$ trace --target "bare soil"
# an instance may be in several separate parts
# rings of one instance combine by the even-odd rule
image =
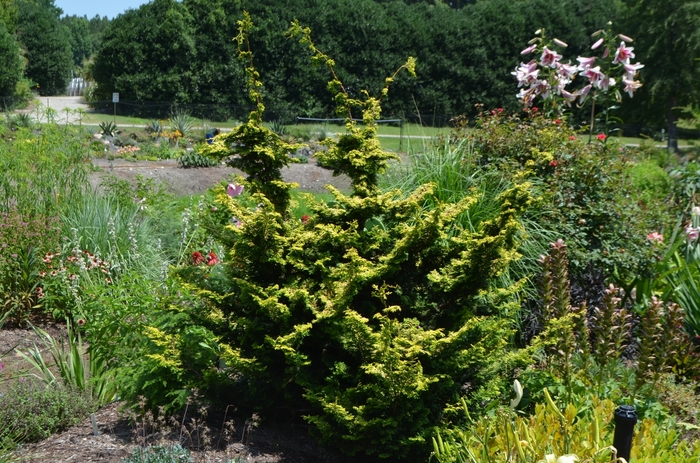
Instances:
[[[153,179],[158,183],[164,183],[168,185],[167,191],[177,196],[184,196],[203,193],[209,188],[237,175],[242,175],[242,172],[224,165],[216,167],[200,168],[180,168],[175,160],[151,161],[131,161],[123,159],[94,159],[93,163],[99,170],[92,175],[91,182],[93,186],[98,186],[105,176],[112,175],[120,179],[134,182],[138,174],[147,179]],[[350,190],[350,180],[345,176],[334,177],[331,170],[318,166],[314,158],[310,158],[308,163],[303,164],[299,163],[291,164],[282,170],[283,179],[288,182],[293,182],[299,184],[299,190],[307,192],[326,192],[326,185],[332,185],[342,191],[346,192]]]

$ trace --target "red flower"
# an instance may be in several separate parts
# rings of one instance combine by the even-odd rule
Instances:
[[[555,118],[554,123],[558,125],[559,124],[562,122],[558,119],[556,119]]]
[[[505,110],[502,108],[497,108],[497,112],[500,113],[501,113]]]
[[[309,223],[310,219],[310,217],[306,214],[302,216],[300,220],[305,225]]]
[[[213,266],[217,264],[219,262],[218,258],[215,253],[211,252],[209,252],[207,256],[207,260],[206,264],[209,266]]]
[[[192,253],[193,266],[194,265],[198,265],[202,263],[204,263],[205,259],[203,255],[200,252],[196,251]]]
[[[533,107],[532,110],[533,112],[537,112],[538,111],[538,107]]]
[[[606,136],[605,134],[601,133],[597,135],[597,139],[601,141],[605,141],[607,137]]]
[[[557,163],[558,164],[556,160],[553,160],[549,162],[549,165],[553,167],[557,167]]]
[[[572,135],[569,137],[570,141],[574,141],[576,140],[576,136]]]

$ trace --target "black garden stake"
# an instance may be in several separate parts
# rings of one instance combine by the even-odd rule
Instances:
[[[615,424],[615,428],[613,444],[617,451],[617,458],[623,458],[629,463],[635,424],[639,418],[633,406],[623,405],[617,408],[614,414]]]

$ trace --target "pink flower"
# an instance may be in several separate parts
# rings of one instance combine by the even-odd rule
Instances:
[[[696,228],[691,226],[687,226],[685,230],[686,236],[687,241],[690,242],[696,241],[700,235],[700,228]]]
[[[206,264],[209,266],[213,266],[217,264],[219,261],[219,260],[215,253],[211,252],[209,252],[207,256],[207,260]]]
[[[554,51],[550,50],[546,47],[544,47],[543,52],[540,59],[542,66],[547,66],[553,68],[557,68],[557,63],[563,56]]]
[[[233,198],[239,196],[243,193],[244,187],[244,186],[237,183],[231,183],[233,184],[228,184],[227,189],[227,194],[231,197]]]
[[[551,87],[549,83],[545,80],[538,80],[534,85],[535,93],[540,95],[544,99],[550,98],[551,94]]]
[[[580,63],[579,68],[579,70],[583,71],[587,69],[591,66],[592,66],[596,59],[595,57],[577,57],[577,61]]]
[[[582,75],[589,79],[590,83],[597,86],[598,83],[606,77],[605,74],[600,71],[600,66],[594,67],[589,67],[584,70]]]
[[[553,38],[553,42],[559,46],[564,48],[568,47],[568,44],[559,39],[555,38],[554,40]]]
[[[578,97],[579,95],[579,104],[582,104],[585,100],[592,87],[590,84],[575,92]]]
[[[77,322],[78,326],[84,326],[86,322],[86,320],[81,318],[82,319],[78,319]]]
[[[633,47],[627,48],[623,40],[618,48],[615,53],[615,57],[612,64],[623,63],[628,63],[630,58],[634,58],[636,54],[632,53]]]
[[[566,100],[566,104],[569,105],[576,99],[576,95],[569,92],[565,90],[563,90],[562,89],[561,94],[564,98]]]
[[[596,49],[600,47],[603,44],[604,40],[603,38],[599,38],[592,46],[591,49],[595,50]]]
[[[578,67],[573,65],[569,64],[558,63],[557,71],[559,75],[568,79],[572,79],[576,74],[578,70]]]
[[[644,65],[639,63],[634,64],[624,63],[623,64],[623,68],[624,67],[626,72],[626,76],[625,77],[629,80],[633,80],[638,70],[644,67]]]
[[[625,85],[623,91],[625,91],[630,95],[628,96],[633,97],[633,95],[634,91],[635,91],[643,85],[638,81],[630,80],[629,80],[625,77],[623,77],[622,81]]]
[[[597,87],[604,91],[608,90],[610,86],[615,86],[616,82],[614,78],[608,78],[607,76],[603,75],[604,77],[597,83]]]
[[[657,232],[653,232],[649,234],[648,234],[646,238],[650,241],[658,243],[662,243],[664,239],[664,235]]]
[[[537,68],[537,63],[534,61],[530,61],[528,64],[522,63],[518,66],[514,72],[510,73],[515,76],[518,83],[518,87],[521,87],[525,85],[532,85],[537,79],[539,72]]]
[[[558,163],[556,160],[553,160],[549,162],[549,165],[553,167],[557,167]]]
[[[574,141],[576,140],[576,136],[572,135],[569,137],[570,141]]]
[[[601,141],[605,141],[607,137],[605,134],[601,133],[597,135],[597,139]]]

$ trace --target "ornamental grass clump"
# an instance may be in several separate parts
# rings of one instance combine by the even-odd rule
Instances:
[[[336,75],[334,63],[312,43],[309,31],[294,23],[290,33],[309,46],[315,62],[326,66],[333,76],[330,86],[347,127],[337,142],[327,139],[323,162],[352,180],[350,196],[330,187],[334,200],[313,204],[303,220],[291,218],[290,186],[281,180],[280,169],[289,162],[290,147],[262,125],[260,85],[246,41],[252,24],[247,16],[240,23],[239,52],[248,64],[249,89],[256,108],[246,124],[217,138],[206,152],[242,169],[247,177],[236,182],[246,188],[234,196],[220,186],[203,224],[224,248],[218,265],[183,266],[177,271],[188,289],[198,294],[203,302],[189,308],[173,309],[172,323],[147,328],[151,349],[140,370],[147,373],[146,387],[162,375],[192,378],[213,402],[219,390],[236,399],[239,410],[252,404],[266,416],[283,409],[310,422],[317,437],[347,453],[413,460],[427,451],[426,443],[431,427],[455,414],[455,406],[464,394],[473,409],[501,393],[510,371],[527,363],[528,354],[510,349],[517,305],[514,286],[492,290],[492,283],[518,256],[518,217],[531,203],[527,184],[516,184],[497,195],[495,213],[470,230],[457,219],[478,199],[470,194],[453,205],[436,200],[434,184],[422,185],[411,192],[381,191],[377,182],[393,155],[382,150],[376,136],[376,122],[381,113],[380,101],[388,95],[389,84],[400,77],[398,73],[388,79],[379,99],[364,93],[362,99],[351,98]],[[153,406],[182,397],[181,390],[146,394]],[[351,111],[362,112],[363,128],[353,123]],[[411,59],[401,68],[413,73],[415,61]],[[194,363],[201,369],[197,377],[188,373]],[[129,395],[138,394],[138,379]],[[435,205],[430,211],[422,206],[429,201]]]

